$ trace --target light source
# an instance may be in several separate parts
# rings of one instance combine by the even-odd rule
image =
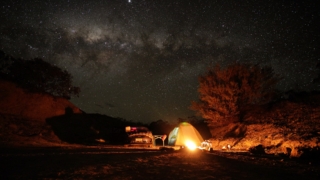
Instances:
[[[188,149],[193,151],[194,150],[198,147],[196,145],[193,141],[187,140],[185,144]]]

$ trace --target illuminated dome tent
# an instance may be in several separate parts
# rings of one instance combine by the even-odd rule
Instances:
[[[192,142],[196,145],[199,146],[203,140],[203,139],[199,132],[190,124],[186,122],[181,122],[178,127],[176,127],[170,132],[168,140],[168,145],[179,146],[183,146],[187,145],[188,142]]]

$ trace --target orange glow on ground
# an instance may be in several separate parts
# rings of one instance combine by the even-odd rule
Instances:
[[[193,141],[187,140],[185,144],[186,144],[186,146],[188,149],[193,151],[194,150],[198,147],[196,145]]]

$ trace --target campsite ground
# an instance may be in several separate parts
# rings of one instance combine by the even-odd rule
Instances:
[[[319,179],[320,175],[320,169],[319,164],[311,164],[308,162],[298,162],[293,159],[278,157],[254,156],[247,154],[243,154],[220,152],[207,153],[198,151],[166,151],[142,149],[132,149],[100,147],[84,148],[65,147],[63,148],[2,148],[0,154],[0,179]]]

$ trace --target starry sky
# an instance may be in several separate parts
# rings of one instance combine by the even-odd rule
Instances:
[[[1,0],[0,5],[1,10],[0,19],[0,48],[6,53],[18,58],[30,59],[38,57],[71,73],[73,77],[74,85],[81,88],[80,98],[72,98],[71,102],[88,113],[98,113],[140,122],[151,122],[161,119],[166,121],[173,122],[178,118],[185,118],[196,114],[188,108],[193,100],[197,100],[198,76],[206,72],[208,67],[217,64],[224,66],[234,62],[247,63],[259,63],[263,66],[270,66],[284,79],[277,85],[280,90],[285,91],[293,89],[299,91],[319,90],[319,86],[311,82],[317,75],[319,70],[315,65],[320,62],[319,51],[319,7],[315,1],[309,0],[292,1],[282,0],[248,0],[244,1],[232,0],[130,0],[82,0]]]

